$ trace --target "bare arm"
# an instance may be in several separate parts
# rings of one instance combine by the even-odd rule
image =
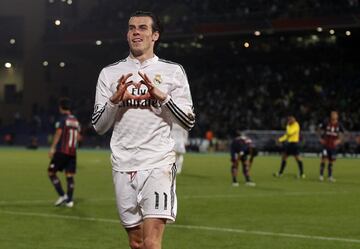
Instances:
[[[49,158],[53,158],[53,156],[56,150],[56,146],[58,143],[61,137],[62,133],[62,129],[61,128],[57,128],[55,133],[54,136],[50,149],[49,154],[48,152]]]

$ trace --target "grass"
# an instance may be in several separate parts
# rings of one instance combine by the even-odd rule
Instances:
[[[290,157],[284,178],[276,179],[271,176],[279,167],[280,158],[276,156],[265,156],[256,158],[251,174],[258,185],[254,188],[246,187],[242,184],[235,189],[230,183],[230,163],[228,154],[186,154],[183,172],[177,177],[178,215],[176,224],[167,226],[163,244],[164,249],[186,249],[231,248],[304,249],[308,248],[327,249],[360,248],[360,200],[359,159],[339,159],[335,166],[336,183],[318,182],[319,158],[305,158],[304,162],[307,178],[303,180],[296,179],[297,168],[294,160]],[[114,198],[108,151],[84,150],[78,153],[78,175],[76,176],[75,207],[71,209],[63,207],[56,208],[51,205],[57,197],[47,177],[47,165],[49,161],[46,150],[33,151],[3,148],[0,153],[0,248],[5,249],[92,248],[97,249],[128,248],[126,234],[119,223]]]

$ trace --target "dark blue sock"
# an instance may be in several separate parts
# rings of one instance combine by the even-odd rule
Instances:
[[[301,175],[303,175],[304,171],[303,166],[303,162],[300,160],[298,160],[297,163],[298,163],[299,173]]]
[[[67,195],[68,197],[67,202],[68,202],[72,201],[74,189],[74,177],[72,176],[70,177],[66,177],[67,183]]]
[[[322,162],[320,165],[320,175],[323,176],[324,175],[325,163]]]
[[[332,170],[333,165],[334,164],[330,163],[328,165],[328,177],[332,177],[333,169]]]
[[[242,167],[244,177],[246,182],[249,182],[250,180],[250,178],[248,168],[246,164],[243,164]]]
[[[286,166],[286,162],[287,161],[283,160],[282,159],[281,166],[279,173],[280,175],[283,174],[284,171]]]
[[[237,177],[236,176],[237,172],[237,168],[235,166],[231,166],[232,180],[233,183],[236,183],[237,181]]]
[[[64,196],[64,194],[65,194],[61,185],[61,183],[59,179],[56,175],[52,175],[48,177],[50,178],[50,180],[59,196]]]

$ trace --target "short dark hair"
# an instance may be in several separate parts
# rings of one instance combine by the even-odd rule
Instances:
[[[59,99],[59,105],[62,109],[67,111],[71,110],[71,101],[70,99],[66,97],[63,97]]]
[[[155,14],[151,12],[147,11],[143,11],[139,10],[140,11],[137,11],[132,14],[131,14],[129,19],[133,17],[150,17],[152,20],[152,31],[154,32],[158,32],[159,34],[159,38],[155,43],[156,46],[159,42],[161,37],[161,35],[163,31],[163,27],[161,22],[158,16]]]

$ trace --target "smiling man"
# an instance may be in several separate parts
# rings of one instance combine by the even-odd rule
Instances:
[[[127,39],[131,54],[126,58],[103,68],[99,76],[96,91],[95,104],[92,120],[93,127],[99,134],[103,134],[111,128],[113,129],[110,145],[112,154],[111,158],[117,206],[121,222],[127,232],[131,249],[160,249],[166,222],[175,220],[177,210],[176,187],[176,171],[174,145],[170,132],[173,122],[177,123],[186,130],[190,130],[194,125],[195,119],[192,100],[188,82],[185,72],[181,65],[160,59],[154,53],[154,48],[160,37],[162,29],[159,20],[153,13],[139,11],[130,16],[128,26]]]

